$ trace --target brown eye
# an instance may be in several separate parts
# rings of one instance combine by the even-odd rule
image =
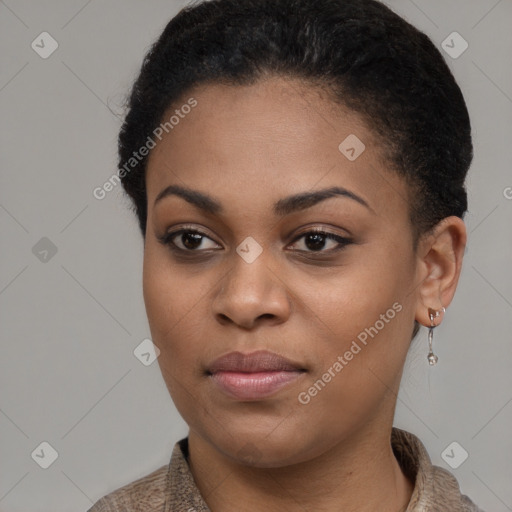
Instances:
[[[299,251],[310,252],[316,252],[327,253],[339,250],[350,243],[351,243],[351,240],[332,233],[320,230],[312,230],[302,234],[294,240],[294,244],[299,240],[304,239],[303,245],[306,249],[298,249]],[[327,250],[324,250],[327,246]]]
[[[205,234],[199,231],[191,229],[182,228],[182,229],[167,233],[163,237],[159,237],[159,241],[164,245],[168,245],[171,249],[186,252],[199,252],[203,250],[212,249],[216,248],[218,244],[214,242]],[[215,245],[212,247],[204,246],[203,241],[208,240]]]
[[[169,247],[174,251],[185,253],[200,253],[219,248],[218,244],[204,233],[195,229],[185,228],[181,228],[158,237],[159,242]],[[300,252],[311,253],[328,254],[342,249],[353,241],[349,239],[323,230],[311,230],[296,237],[292,245],[301,245],[296,242],[303,239],[302,248],[295,248]],[[210,246],[207,245],[209,240]]]

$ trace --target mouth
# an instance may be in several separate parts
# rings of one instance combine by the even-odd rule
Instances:
[[[300,365],[275,353],[266,351],[258,351],[248,354],[244,354],[240,352],[231,352],[215,360],[207,369],[207,374],[220,391],[232,398],[247,401],[254,401],[269,397],[301,377],[307,370]]]

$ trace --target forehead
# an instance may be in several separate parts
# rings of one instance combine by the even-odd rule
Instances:
[[[179,122],[162,137],[150,154],[146,175],[149,206],[161,190],[171,184],[181,184],[229,200],[243,192],[248,202],[252,198],[263,205],[264,197],[270,201],[293,192],[299,192],[327,186],[339,185],[350,189],[367,199],[374,209],[384,214],[391,207],[407,210],[407,192],[404,181],[388,169],[382,155],[382,144],[358,114],[334,102],[330,95],[321,88],[286,78],[272,78],[250,85],[238,86],[214,84],[203,85],[190,90],[166,112],[162,119],[167,120],[192,98],[198,103],[188,114],[181,113]]]

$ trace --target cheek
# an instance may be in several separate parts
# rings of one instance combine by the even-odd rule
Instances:
[[[185,277],[185,272],[180,270],[179,264],[173,263],[167,249],[158,246],[156,242],[147,242],[144,253],[143,274],[143,295],[150,326],[155,328],[160,334],[161,331],[171,333],[174,328],[198,300],[198,296],[201,292],[193,282]]]
[[[401,373],[409,344],[404,334],[409,328],[404,307],[394,299],[393,293],[381,297],[377,302],[374,294],[372,299],[347,300],[343,303],[344,309],[337,312],[333,309],[329,317],[330,329],[328,336],[318,336],[316,340],[316,365],[314,371],[298,392],[302,393],[297,399],[301,405],[297,405],[301,417],[306,418],[313,432],[322,430],[325,436],[335,439],[340,431],[348,432],[353,428],[364,423],[378,411],[390,408],[398,388]]]
[[[185,278],[183,273],[166,258],[158,254],[158,248],[153,251],[149,246],[144,255],[143,292],[147,315],[153,342],[160,350],[158,362],[163,379],[173,401],[180,414],[189,425],[200,424],[211,422],[209,415],[202,417],[207,406],[197,387],[198,380],[202,377],[199,370],[198,357],[204,348],[205,333],[200,331],[202,325],[199,318],[205,318],[206,294],[199,282],[192,282],[189,275]]]
[[[381,250],[361,251],[361,258],[324,281],[320,287],[318,282],[302,282],[301,290],[315,290],[307,295],[313,321],[309,328],[315,340],[317,368],[309,383],[311,385],[319,379],[329,382],[327,392],[322,389],[322,397],[318,402],[344,405],[344,407],[364,408],[363,403],[371,403],[388,388],[394,388],[404,362],[409,345],[409,337],[412,327],[408,305],[411,276],[408,262],[397,258],[396,251],[391,247],[381,246]],[[335,379],[325,374],[330,370],[336,374]],[[340,370],[339,364],[333,369],[336,361],[344,367]]]
[[[320,279],[316,276],[293,278],[296,295],[306,301],[309,308],[309,314],[313,319],[318,318],[317,326],[325,330],[326,338],[331,344],[333,338],[348,341],[379,321],[378,328],[383,331],[380,316],[388,314],[384,320],[391,318],[391,322],[386,322],[386,330],[395,317],[396,310],[392,305],[397,302],[403,307],[406,287],[405,268],[401,270],[396,268],[395,259],[384,253],[380,254],[376,251],[365,250],[367,254],[373,253],[370,259],[363,253],[343,267],[337,268],[335,272]]]
[[[194,292],[194,287],[186,284],[177,269],[171,263],[170,258],[162,255],[163,251],[148,244],[145,248],[143,270],[143,293],[146,312],[153,342],[160,350],[159,362],[167,367],[172,359],[171,354],[175,354],[180,349],[178,342],[182,337],[179,330],[183,327],[183,320],[196,302]],[[170,366],[167,370],[171,370]]]
[[[153,341],[160,350],[158,361],[168,386],[172,384],[172,379],[176,378],[181,382],[192,381],[199,370],[197,362],[204,349],[204,342],[208,339],[205,324],[208,317],[210,294],[212,283],[208,276],[203,273],[192,274],[181,269],[179,265],[173,263],[166,251],[148,244],[145,249],[143,272],[143,293],[147,316]]]

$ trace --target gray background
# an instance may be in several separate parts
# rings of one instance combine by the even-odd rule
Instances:
[[[150,335],[142,298],[142,239],[119,185],[100,202],[91,193],[116,172],[116,145],[123,100],[148,48],[170,19],[186,2],[156,0],[62,1],[8,0],[0,3],[1,52],[0,91],[1,140],[0,227],[2,235],[0,277],[0,318],[1,340],[0,375],[0,511],[84,511],[101,496],[167,463],[174,443],[186,433],[186,427],[171,402],[156,363],[146,367],[132,354],[136,346]],[[468,180],[470,210],[466,218],[469,242],[458,291],[434,340],[440,362],[434,369],[427,366],[426,328],[422,328],[410,351],[399,397],[395,424],[420,436],[435,463],[453,472],[465,493],[488,512],[512,511],[512,375],[510,371],[512,319],[511,225],[512,215],[512,159],[511,0],[389,0],[388,5],[427,34],[438,45],[454,73],[467,100],[473,126],[475,157]],[[49,32],[60,46],[51,56],[43,60],[30,46],[43,30]],[[452,470],[440,455],[451,442],[457,441],[470,455],[460,467]],[[469,49],[455,59],[445,54],[440,44],[455,30],[469,43]],[[58,452],[58,459],[47,469],[42,469],[30,455],[45,440]],[[49,246],[48,238],[58,251],[43,253]]]

